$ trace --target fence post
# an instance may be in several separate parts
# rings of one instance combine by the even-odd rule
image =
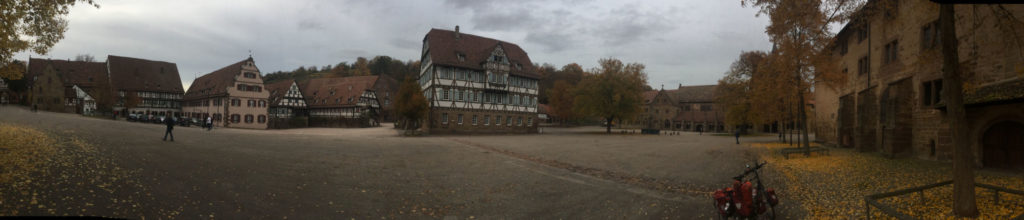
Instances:
[[[872,216],[871,213],[871,208],[869,203],[868,202],[868,198],[865,198],[865,201],[864,201],[866,209],[866,218],[869,220],[870,220]]]
[[[999,192],[1000,194],[999,190],[995,189],[992,189],[994,196],[993,194],[994,198],[994,203],[997,205],[999,205]]]

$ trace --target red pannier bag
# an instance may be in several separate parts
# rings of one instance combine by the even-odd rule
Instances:
[[[734,203],[736,203],[738,213],[740,216],[747,217],[752,216],[754,210],[752,206],[753,204],[753,188],[752,183],[748,182],[744,182],[738,190],[736,194],[739,194],[739,196],[734,197]]]
[[[765,193],[767,195],[765,195],[767,199],[769,204],[773,207],[777,205],[779,202],[779,200],[773,188],[768,188]]]
[[[731,216],[735,210],[731,196],[732,192],[732,188],[725,188],[724,191],[721,189],[714,192],[714,199],[716,203],[716,208],[721,215],[727,217]]]

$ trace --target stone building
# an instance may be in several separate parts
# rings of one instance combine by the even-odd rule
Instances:
[[[379,76],[356,76],[352,77],[317,78],[297,85],[302,92],[301,96],[305,97],[309,115],[308,126],[313,127],[371,127],[380,125],[380,103],[374,88]]]
[[[179,115],[182,109],[182,100],[184,92],[177,67],[175,63],[109,55],[107,59],[108,76],[112,86],[119,98],[113,109],[123,114],[129,113],[160,116]]]
[[[224,127],[258,129],[266,129],[268,121],[268,102],[269,92],[265,92],[261,73],[254,63],[253,59],[250,57],[243,60],[227,66],[195,79],[185,94],[182,110],[187,117],[202,118],[211,117],[214,125]]]
[[[684,86],[680,85],[677,89],[650,91],[644,93],[644,103],[641,114],[637,118],[637,126],[648,128],[688,131],[722,132],[726,131],[724,120],[725,116],[724,112],[714,101],[714,91],[717,85]]]
[[[419,82],[430,105],[430,109],[425,130],[432,133],[537,133],[537,116],[538,74],[526,52],[516,44],[460,32],[457,25],[454,31],[435,29],[430,30],[424,37],[419,78]]]
[[[847,77],[846,83],[834,87],[823,84],[815,84],[816,136],[818,141],[868,152],[879,152],[892,156],[904,156],[943,161],[951,160],[953,152],[943,96],[940,43],[938,37],[938,5],[928,1],[897,1],[890,7],[879,7],[880,2],[894,1],[872,1],[849,23],[838,33],[832,47],[834,56],[839,57],[841,70]],[[965,81],[965,97],[968,138],[975,155],[977,166],[1024,169],[1024,97],[1024,79],[1019,70],[1024,68],[1024,33],[1024,25],[1009,18],[1024,16],[1024,5],[957,5],[956,12],[960,63]]]
[[[306,103],[298,84],[293,80],[282,81],[266,84],[266,89],[270,92],[268,100],[269,105],[268,110],[269,124],[269,128],[280,129],[287,128],[308,127],[308,111]]]
[[[74,113],[91,115],[96,113],[97,109],[94,94],[99,87],[110,90],[110,86],[98,86],[102,85],[109,85],[107,74],[107,64],[102,62],[93,62],[58,60],[31,58],[25,78],[29,79],[30,105],[37,106],[40,110],[56,112]]]

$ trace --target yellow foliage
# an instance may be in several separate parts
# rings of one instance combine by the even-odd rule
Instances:
[[[6,124],[0,124],[0,164],[4,165],[0,172],[0,184],[4,184],[17,177],[22,177],[43,167],[45,160],[42,158],[50,158],[56,151],[56,147],[57,141],[44,133],[40,131],[30,128],[21,126]]]
[[[783,144],[767,143],[769,144],[755,144],[754,148],[780,173],[785,184],[778,193],[785,198],[797,200],[803,207],[808,219],[845,219],[866,217],[864,197],[868,195],[930,184],[951,179],[952,167],[947,163],[910,159],[890,159],[879,154],[863,153],[848,149],[831,149],[830,156],[794,157],[784,160],[777,150],[790,146]],[[952,210],[952,185],[925,190],[923,194],[915,193],[882,199],[880,203],[897,209],[902,213],[921,219],[953,219]],[[1007,219],[1024,213],[1024,197],[1000,192],[998,206],[994,201],[992,191],[982,188],[977,188],[976,196],[981,219]],[[1024,176],[980,171],[976,173],[976,182],[1018,190],[1024,189]],[[871,212],[872,218],[891,219],[874,207]]]

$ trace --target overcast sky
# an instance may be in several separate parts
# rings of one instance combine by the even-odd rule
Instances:
[[[73,59],[77,54],[91,54],[99,61],[105,61],[108,54],[177,63],[185,88],[194,78],[246,58],[251,53],[263,73],[294,69],[300,66],[323,66],[344,61],[351,63],[358,57],[385,55],[401,60],[418,60],[423,36],[432,28],[453,29],[458,24],[462,32],[503,40],[520,45],[535,63],[549,63],[558,67],[575,62],[588,69],[596,66],[599,58],[614,57],[626,62],[638,62],[646,65],[650,86],[672,88],[680,85],[715,84],[742,51],[770,49],[764,29],[768,22],[765,16],[755,17],[756,9],[741,7],[740,0],[666,1],[540,0],[434,0],[401,1],[379,0],[355,1],[321,0],[242,1],[177,0],[172,1],[98,0],[99,9],[83,5],[76,6],[69,16],[69,28],[64,38],[46,55],[31,54],[33,58]],[[26,60],[30,54],[22,53],[16,58]]]

